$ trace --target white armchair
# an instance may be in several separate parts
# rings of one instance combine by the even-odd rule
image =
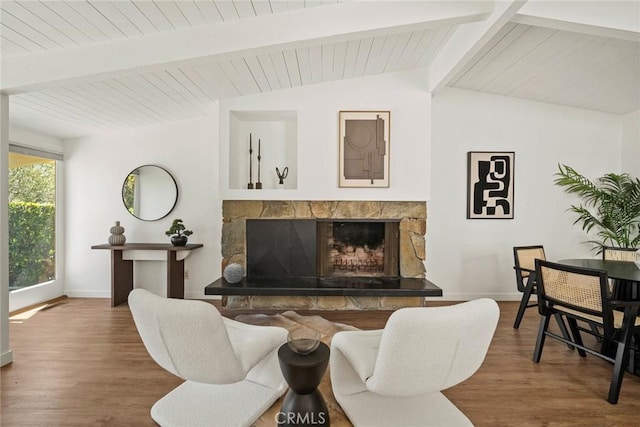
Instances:
[[[333,391],[336,399],[354,426],[461,426],[472,425],[469,419],[440,392],[459,383],[475,373],[483,362],[498,322],[499,308],[495,301],[485,298],[450,306],[438,307],[404,308],[392,313],[383,330],[367,331],[345,331],[337,333],[332,340],[330,362],[330,371]]]
[[[277,350],[287,339],[287,329],[276,327],[249,325],[224,318],[213,305],[202,301],[163,298],[142,289],[134,289],[129,295],[128,301],[138,331],[149,354],[163,368],[186,381],[155,403],[151,409],[151,417],[162,426],[188,426],[192,427],[216,425],[233,426],[249,426],[263,414],[286,390],[286,383],[279,368]]]

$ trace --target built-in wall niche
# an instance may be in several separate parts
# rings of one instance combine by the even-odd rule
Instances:
[[[229,142],[229,189],[247,189],[247,191],[261,191],[257,188],[261,183],[262,190],[279,189],[297,189],[297,111],[230,111]],[[276,168],[283,174],[286,168],[286,176],[283,180],[284,184],[280,185]],[[253,152],[251,156],[249,152],[250,144],[250,135]],[[247,188],[250,181],[253,186],[253,190]],[[261,158],[258,163],[258,153]]]

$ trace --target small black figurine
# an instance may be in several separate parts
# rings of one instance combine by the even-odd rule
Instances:
[[[279,185],[283,185],[284,183],[284,179],[287,177],[288,173],[288,167],[285,167],[281,173],[277,166],[276,168],[276,172],[279,179]]]

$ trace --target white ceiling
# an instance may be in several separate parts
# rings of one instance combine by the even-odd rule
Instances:
[[[621,114],[640,109],[640,44],[636,42],[510,22],[498,33],[450,84],[455,87],[605,112]]]
[[[1,1],[0,6],[1,90],[10,95],[10,124],[65,138],[138,127],[207,114],[217,99],[416,68],[424,69],[433,92],[450,86],[617,114],[640,110],[640,2],[625,2],[593,2],[593,10],[574,2],[580,12],[566,11],[565,2],[453,2],[420,1],[404,2],[317,0],[219,0]]]

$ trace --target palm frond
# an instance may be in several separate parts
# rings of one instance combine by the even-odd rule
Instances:
[[[640,180],[625,173],[621,174],[609,173],[599,178],[593,182],[569,166],[559,164],[554,183],[564,188],[565,192],[579,195],[583,200],[583,205],[572,205],[568,210],[578,215],[573,224],[581,224],[583,230],[587,233],[595,232],[599,239],[588,241],[594,244],[594,249],[601,252],[603,246],[636,247],[640,244]]]
[[[558,177],[554,180],[554,184],[564,187],[566,192],[571,193],[575,193],[584,198],[587,205],[594,206],[597,201],[603,197],[602,192],[595,183],[586,178],[569,166],[558,164],[559,171],[554,175]]]

